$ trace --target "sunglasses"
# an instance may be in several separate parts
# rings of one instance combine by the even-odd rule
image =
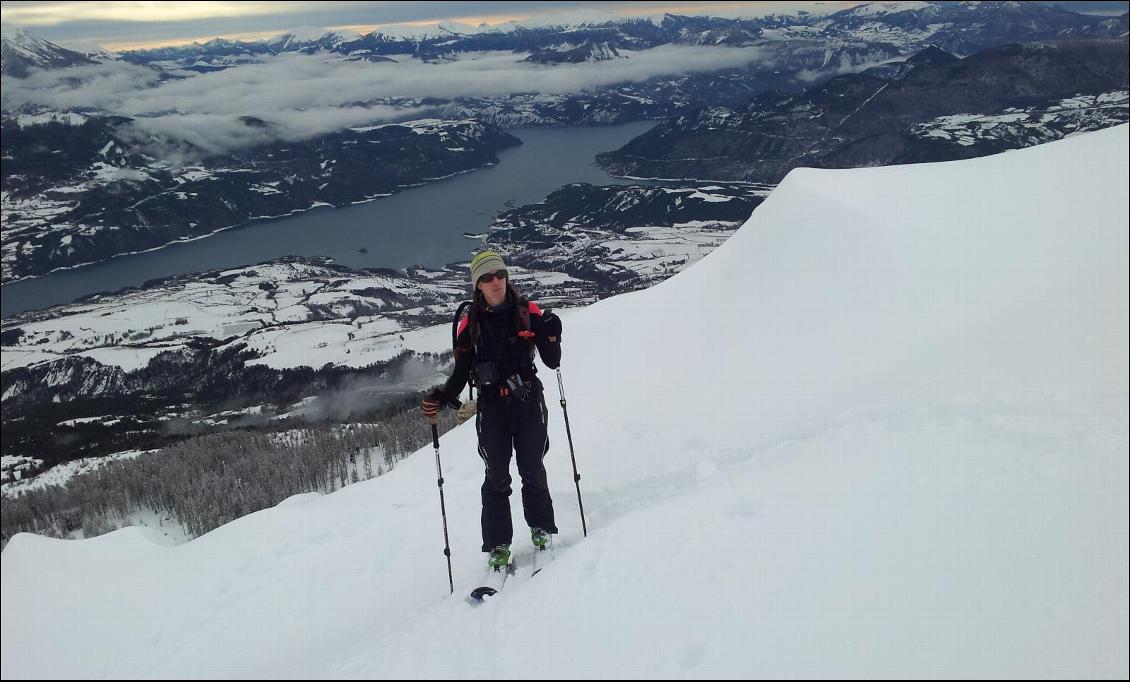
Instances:
[[[508,275],[507,270],[500,270],[493,273],[488,273],[481,276],[477,281],[484,284],[489,283],[496,279],[507,279]]]

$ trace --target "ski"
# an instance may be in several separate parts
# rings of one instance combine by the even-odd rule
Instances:
[[[534,551],[531,563],[531,570],[530,577],[536,576],[539,573],[557,556],[557,547],[551,538],[550,542],[543,548]]]
[[[488,570],[485,584],[472,590],[466,601],[473,605],[479,605],[502,590],[510,577],[520,572],[524,577],[531,578],[541,572],[543,568],[557,556],[557,548],[552,541],[541,549],[536,549],[529,554],[525,553],[511,561],[503,571]]]
[[[504,586],[509,576],[513,575],[516,571],[515,563],[511,562],[506,566],[505,570],[488,570],[487,577],[484,581],[484,585],[474,588],[466,600],[473,605],[481,604],[485,598],[497,594]]]

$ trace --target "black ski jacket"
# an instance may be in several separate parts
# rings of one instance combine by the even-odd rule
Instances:
[[[555,369],[559,366],[561,355],[561,323],[559,318],[551,312],[541,310],[537,303],[514,297],[509,291],[506,301],[498,307],[483,306],[478,315],[478,343],[473,342],[468,316],[464,315],[458,326],[455,351],[455,367],[450,377],[436,397],[450,405],[458,404],[458,397],[480,362],[494,361],[502,378],[517,374],[525,381],[537,383],[533,352],[535,347],[547,367]],[[529,329],[524,335],[517,307],[528,309]]]

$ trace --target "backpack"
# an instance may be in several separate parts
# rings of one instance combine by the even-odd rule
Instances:
[[[532,360],[534,350],[533,335],[531,328],[529,299],[517,295],[512,288],[507,287],[516,302],[516,321],[517,333],[520,338],[526,341],[530,351]],[[452,321],[452,343],[453,353],[457,353],[461,350],[458,345],[459,326],[466,314],[468,324],[471,328],[470,333],[477,353],[480,345],[480,338],[478,332],[474,327],[476,320],[471,314],[469,308],[473,305],[473,301],[463,301],[458,306]],[[472,390],[471,396],[473,399],[473,389],[476,385],[475,375],[473,371],[468,383]]]

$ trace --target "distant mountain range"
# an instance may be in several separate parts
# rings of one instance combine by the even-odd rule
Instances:
[[[822,86],[798,93],[773,93],[756,96],[741,108],[709,107],[666,121],[616,151],[598,156],[599,162],[613,174],[647,178],[689,178],[777,183],[794,167],[844,168],[969,158],[1045,142],[1071,134],[1127,122],[1128,41],[1123,39],[1067,40],[992,48],[961,60],[933,46],[905,62],[833,78]]]
[[[398,36],[375,32],[366,35],[305,29],[258,41],[216,39],[189,45],[123,52],[119,58],[138,64],[152,64],[171,69],[209,70],[228,67],[260,56],[296,52],[327,52],[368,59],[401,55],[436,61],[463,52],[506,50],[531,53],[532,60],[548,64],[618,56],[619,51],[648,49],[667,44],[722,46],[745,46],[768,42],[812,39],[884,43],[907,55],[932,45],[961,56],[1009,43],[1084,37],[1118,37],[1127,33],[1127,16],[1099,18],[1033,2],[950,2],[944,3],[871,3],[829,14],[776,15],[750,19],[667,15],[657,22],[647,19],[630,19],[548,27],[506,26],[469,33],[439,27],[416,36]],[[81,62],[89,57],[19,33],[4,37],[3,74],[22,77],[30,67],[55,68]]]
[[[391,36],[376,32],[362,36],[331,33],[303,40],[288,35],[266,41],[249,42],[216,40],[200,45],[125,53],[124,58],[139,63],[174,60],[204,60],[221,56],[275,54],[285,51],[326,51],[352,55],[407,55],[436,59],[455,53],[488,50],[507,50],[536,53],[556,50],[562,43],[605,46],[603,50],[643,50],[665,44],[718,45],[738,46],[764,41],[812,38],[817,31],[822,39],[889,43],[904,51],[915,51],[934,44],[949,52],[965,55],[1008,43],[1078,37],[1117,37],[1127,32],[1127,16],[1107,18],[1086,15],[1032,2],[964,2],[956,3],[871,3],[826,15],[805,13],[746,19],[668,15],[656,24],[647,18],[567,26],[499,28],[468,34],[437,28],[433,33],[410,37]]]

